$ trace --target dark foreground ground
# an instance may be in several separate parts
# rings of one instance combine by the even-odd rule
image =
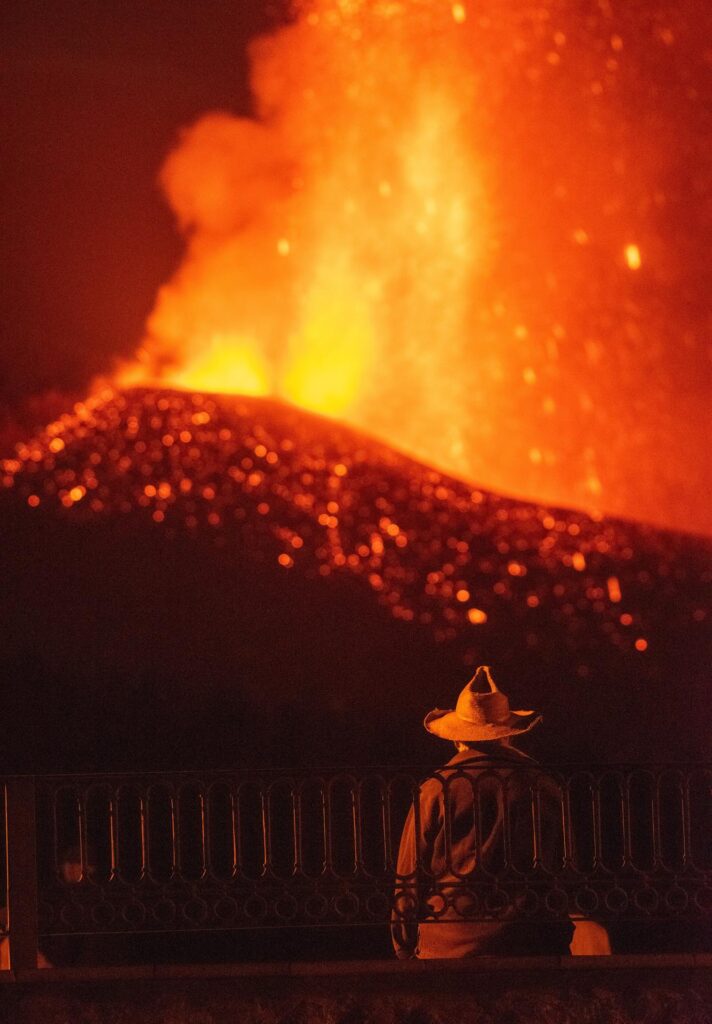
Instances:
[[[532,1024],[708,1024],[712,1019],[712,959],[676,958],[600,958],[518,960],[440,961],[381,964],[284,965],[280,968],[138,968],[122,977],[89,973],[29,972],[21,978],[0,977],[0,1019],[17,1024],[232,1024],[445,1024]]]

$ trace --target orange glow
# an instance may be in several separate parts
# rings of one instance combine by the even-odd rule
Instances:
[[[663,425],[657,405],[643,424],[637,412],[641,378],[661,376],[651,363],[664,350],[632,280],[644,261],[636,238],[646,238],[644,212],[663,202],[652,140],[637,123],[629,139],[622,126],[617,73],[629,56],[622,37],[609,32],[605,55],[563,6],[552,19],[533,17],[531,5],[412,0],[295,0],[293,22],[250,46],[253,117],[211,111],[183,132],[161,171],[160,182],[186,240],[184,263],[159,292],[135,360],[116,371],[118,385],[156,385],[192,391],[269,396],[339,419],[440,470],[495,490],[548,503],[666,519],[646,466],[656,448],[684,451],[684,414]],[[674,267],[662,267],[666,281],[675,279]]]

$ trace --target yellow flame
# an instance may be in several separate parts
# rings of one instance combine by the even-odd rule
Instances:
[[[333,416],[342,415],[350,409],[360,391],[365,369],[373,353],[373,337],[367,309],[359,300],[352,281],[346,276],[334,279],[329,275],[307,298],[303,327],[291,340],[280,388],[281,393],[294,403],[317,412]]]
[[[639,247],[635,244],[628,244],[625,248],[625,256],[628,267],[632,270],[638,270],[642,265],[642,259]]]
[[[204,391],[228,393],[232,392],[258,396],[270,393],[270,372],[265,359],[254,341],[235,334],[216,333],[207,344],[195,346],[195,356],[179,369],[168,370],[162,379],[165,384],[181,388],[193,388]]]

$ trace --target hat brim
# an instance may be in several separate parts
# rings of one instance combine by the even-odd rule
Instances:
[[[445,710],[435,709],[426,716],[423,724],[427,731],[441,738],[461,742],[496,740],[528,732],[542,721],[542,715],[534,711],[511,711],[508,719],[500,723],[486,723],[478,724],[470,722],[458,716],[454,710]]]

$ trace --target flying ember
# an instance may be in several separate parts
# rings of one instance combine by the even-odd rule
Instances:
[[[677,316],[680,275],[694,276],[689,254],[660,240],[681,193],[665,191],[682,164],[701,158],[699,144],[672,100],[652,118],[639,113],[651,100],[645,70],[650,59],[689,113],[697,97],[674,91],[682,68],[705,60],[698,38],[667,26],[664,0],[645,13],[593,2],[581,8],[519,0],[451,3],[446,0],[306,0],[296,4],[291,24],[251,45],[252,117],[210,112],[185,131],[163,167],[160,181],[188,243],[183,264],[159,293],[137,358],[115,376],[119,385],[151,385],[279,398],[350,424],[441,469],[506,493],[705,530],[709,525],[704,509],[697,514],[674,481],[682,478],[694,492],[703,471],[686,442],[705,420],[700,397],[680,390],[671,408],[676,372],[665,360],[673,336],[691,361],[704,361],[703,307],[690,300],[684,316]],[[663,148],[661,122],[677,143]]]

